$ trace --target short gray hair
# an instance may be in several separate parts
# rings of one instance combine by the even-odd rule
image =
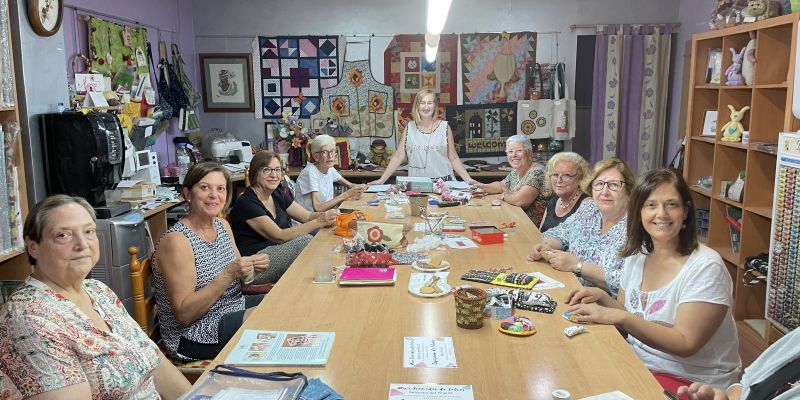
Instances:
[[[547,163],[546,174],[547,178],[545,181],[546,186],[545,191],[547,193],[552,193],[552,184],[550,179],[549,179],[558,163],[563,162],[567,162],[576,167],[576,175],[575,180],[581,182],[588,173],[589,171],[589,166],[587,162],[580,154],[573,152],[559,152],[552,156]],[[579,190],[581,190],[580,183],[579,184]]]
[[[30,209],[25,221],[23,229],[23,235],[25,239],[28,239],[36,243],[40,243],[45,226],[49,223],[50,217],[54,210],[62,206],[69,204],[77,204],[84,208],[89,214],[94,222],[96,222],[96,215],[94,210],[90,204],[82,197],[58,194],[46,198],[36,204]],[[28,254],[28,260],[31,265],[36,265],[36,260]]]
[[[520,134],[515,134],[515,135],[508,137],[506,141],[506,148],[513,143],[522,143],[525,150],[533,150],[533,146],[530,140],[527,136]]]
[[[334,138],[326,134],[322,134],[317,136],[312,140],[310,145],[312,154],[315,154],[321,151],[322,147],[328,145],[336,143]]]

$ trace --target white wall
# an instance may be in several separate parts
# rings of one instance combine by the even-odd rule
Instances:
[[[313,0],[299,0],[280,2],[263,2],[252,0],[196,0],[192,2],[197,52],[249,52],[254,36],[322,34],[362,35],[367,34],[378,35],[373,43],[373,73],[378,81],[383,81],[382,54],[392,35],[400,33],[421,33],[425,32],[426,1],[351,0],[321,3]],[[537,56],[539,62],[564,61],[567,65],[569,87],[573,90],[576,40],[577,34],[591,34],[594,30],[586,29],[571,32],[569,26],[575,24],[677,22],[680,0],[508,0],[502,1],[454,0],[444,29],[444,33],[461,33],[515,31],[560,32],[559,34],[540,34]],[[256,145],[264,141],[264,120],[256,120],[252,113],[200,113],[204,132],[216,128],[229,131],[242,139],[249,139]],[[378,40],[385,45],[377,46]]]

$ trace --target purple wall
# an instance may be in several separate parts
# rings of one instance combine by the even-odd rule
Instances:
[[[73,0],[66,3],[62,25],[64,37],[64,48],[67,61],[68,74],[71,81],[73,73],[70,63],[72,56],[79,52],[87,55],[87,34],[86,23],[81,21],[76,22],[76,11],[68,6],[89,10],[94,12],[117,16],[123,20],[117,20],[103,16],[98,17],[122,24],[134,25],[124,20],[131,20],[147,26],[148,40],[152,45],[156,63],[159,37],[166,42],[168,50],[172,43],[177,43],[186,64],[186,73],[195,85],[197,85],[196,58],[191,0],[139,0],[131,2],[99,0]],[[159,163],[163,166],[175,161],[174,148],[171,140],[177,135],[183,135],[173,126],[177,124],[177,119],[173,119],[173,125],[167,132],[160,135],[152,149],[158,153]],[[151,75],[151,82],[156,83],[156,75]],[[78,39],[75,38],[76,25],[78,30]],[[80,10],[77,14],[87,14]]]
[[[678,132],[679,124],[683,79],[689,80],[689,76],[683,76],[683,68],[684,56],[688,58],[692,54],[684,54],[685,42],[691,40],[693,34],[708,31],[708,21],[712,9],[717,4],[717,0],[681,0],[679,8],[679,21],[681,25],[677,30],[677,35],[673,44],[675,58],[672,64],[673,72],[670,112],[666,135],[664,161],[668,162],[673,156],[678,145],[685,132]]]

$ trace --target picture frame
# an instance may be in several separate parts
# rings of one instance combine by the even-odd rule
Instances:
[[[202,72],[201,77],[203,108],[205,112],[254,112],[253,82],[252,55],[247,53],[200,53],[199,59]]]
[[[704,119],[701,131],[699,136],[716,136],[717,129],[717,125],[718,111],[710,109],[705,111],[704,115]]]
[[[60,29],[63,17],[63,0],[27,0],[27,11],[28,17],[34,32],[41,36],[47,37],[55,34]]]
[[[720,84],[721,80],[722,52],[722,48],[713,48],[708,51],[707,71],[706,76],[706,83],[713,84]]]

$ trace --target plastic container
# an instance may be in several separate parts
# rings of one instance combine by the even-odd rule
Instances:
[[[178,183],[183,184],[184,179],[192,163],[191,162],[192,157],[186,143],[176,143],[176,163],[179,169],[178,174]]]

